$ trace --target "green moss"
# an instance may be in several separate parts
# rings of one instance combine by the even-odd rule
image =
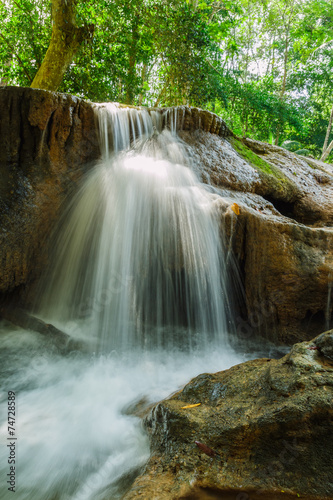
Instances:
[[[273,174],[273,170],[271,165],[269,165],[266,161],[261,158],[246,146],[238,139],[232,138],[230,141],[235,150],[238,152],[241,157],[249,163],[255,168],[270,174]]]
[[[280,199],[284,199],[288,200],[293,199],[296,191],[297,191],[296,186],[278,167],[271,165],[255,153],[239,139],[235,138],[230,138],[230,143],[240,156],[250,165],[259,172],[264,188],[267,193],[270,193]]]

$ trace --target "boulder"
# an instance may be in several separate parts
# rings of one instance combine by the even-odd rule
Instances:
[[[333,465],[333,364],[332,360],[333,330],[310,341],[294,345],[289,353],[281,359],[258,359],[237,365],[227,370],[213,374],[201,374],[189,382],[183,389],[154,406],[144,421],[151,443],[151,457],[143,473],[135,481],[123,500],[169,499],[232,499],[236,500],[297,498],[310,499],[333,499],[332,469]]]

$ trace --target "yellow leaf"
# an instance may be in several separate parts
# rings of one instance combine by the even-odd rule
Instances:
[[[237,203],[233,203],[230,208],[231,208],[233,212],[237,215],[241,214],[240,213],[240,209],[238,204]]]
[[[184,409],[197,407],[201,405],[201,403],[197,403],[197,404],[186,405],[186,406],[181,407],[181,409]]]

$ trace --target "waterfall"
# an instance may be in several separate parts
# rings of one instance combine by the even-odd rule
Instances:
[[[101,149],[101,160],[86,176],[80,188],[70,201],[57,232],[51,271],[48,275],[41,302],[43,315],[55,321],[60,318],[76,324],[95,340],[97,349],[104,352],[119,349],[123,351],[135,348],[154,349],[200,349],[215,341],[227,342],[227,315],[228,301],[226,268],[216,195],[212,194],[200,183],[191,167],[191,160],[184,145],[176,135],[176,110],[163,112],[120,108],[113,104],[96,105]]]
[[[100,105],[95,107],[100,130],[101,160],[86,174],[66,207],[51,244],[53,250],[37,303],[39,314],[74,337],[83,339],[88,348],[60,353],[51,337],[0,324],[0,333],[3,348],[0,352],[0,383],[4,389],[0,394],[0,442],[8,444],[8,418],[7,391],[15,391],[18,409],[15,424],[18,440],[17,489],[14,496],[16,500],[86,500],[121,499],[149,458],[149,442],[135,411],[166,397],[199,373],[224,370],[251,357],[248,353],[238,353],[229,346],[227,340],[228,297],[226,263],[219,211],[219,198],[201,184],[195,174],[185,145],[177,138],[176,127],[181,120],[174,111],[150,112],[119,108],[114,105]],[[3,500],[10,500],[14,495],[8,489],[8,448],[3,445],[0,449],[1,492]]]

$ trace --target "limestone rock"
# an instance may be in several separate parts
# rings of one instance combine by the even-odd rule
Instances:
[[[224,198],[217,200],[221,208],[222,230],[226,237],[226,244],[232,247],[244,287],[245,310],[236,313],[236,328],[239,335],[249,339],[258,334],[291,344],[300,340],[306,340],[332,326],[333,298],[331,292],[333,281],[333,175],[329,166],[313,160],[304,159],[279,147],[247,139],[217,137],[204,131],[188,132],[184,131],[179,134],[188,146],[199,176]],[[229,208],[236,201],[241,213],[237,216]]]
[[[232,498],[236,500],[259,499],[306,498],[333,499],[332,467],[333,463],[333,363],[318,347],[325,345],[331,354],[333,347],[333,330],[309,342],[294,345],[290,353],[279,360],[261,359],[246,362],[216,374],[202,374],[190,381],[182,390],[155,406],[144,422],[150,436],[152,455],[143,474],[139,476],[126,496],[125,500],[155,498],[161,499],[210,498]],[[184,408],[190,404],[202,403],[197,407]],[[197,440],[205,446],[200,447],[195,444]],[[206,449],[214,451],[207,454]]]
[[[327,332],[320,335],[314,340],[315,345],[318,349],[321,354],[326,357],[332,361],[333,361],[333,331],[329,332]]]
[[[8,295],[14,289],[24,295],[26,287],[31,284],[40,273],[45,261],[43,257],[43,247],[59,215],[60,205],[83,174],[85,165],[99,157],[99,150],[92,106],[74,97],[30,88],[2,87],[0,91],[0,215],[1,219],[0,230],[0,293]]]

